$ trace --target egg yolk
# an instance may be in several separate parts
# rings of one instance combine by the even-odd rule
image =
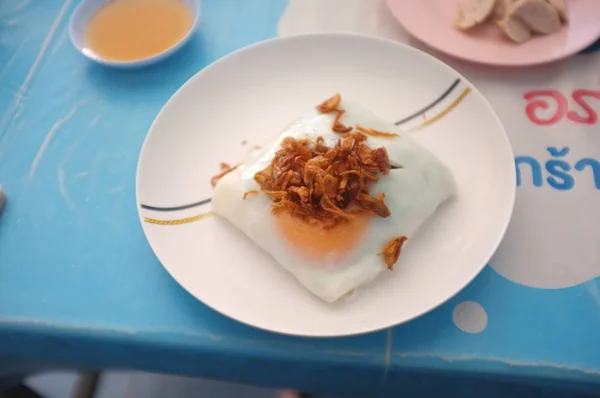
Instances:
[[[367,214],[357,215],[353,220],[339,224],[333,228],[329,229],[325,229],[320,225],[311,225],[300,219],[289,214],[284,213],[276,216],[276,222],[282,234],[297,251],[307,258],[313,260],[321,260],[334,261],[339,260],[346,256],[351,250],[357,246],[366,232],[370,221],[373,215]],[[325,264],[327,261],[321,261]]]

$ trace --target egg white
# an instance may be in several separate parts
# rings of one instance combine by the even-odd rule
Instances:
[[[254,180],[254,175],[268,166],[279,149],[281,141],[288,136],[298,139],[307,138],[314,141],[321,135],[328,147],[333,147],[341,137],[330,129],[334,118],[333,114],[321,114],[315,110],[294,122],[273,142],[262,149],[251,153],[241,166],[221,179],[216,186],[212,200],[213,212],[226,219],[243,232],[256,244],[268,253],[285,269],[296,277],[300,283],[315,295],[328,302],[333,302],[360,286],[370,282],[383,272],[389,272],[380,253],[387,242],[400,236],[407,236],[406,249],[410,246],[411,238],[417,230],[435,211],[440,204],[454,194],[455,184],[451,171],[431,153],[407,135],[403,135],[394,125],[380,118],[358,105],[344,100],[339,106],[346,111],[341,120],[347,126],[359,125],[385,132],[396,132],[401,135],[395,138],[369,137],[366,143],[370,148],[386,147],[391,165],[398,165],[402,168],[392,170],[371,186],[371,194],[385,193],[385,202],[392,214],[387,218],[374,216],[360,242],[342,260],[337,257],[326,258],[317,263],[302,256],[279,231],[271,211],[271,200],[265,194],[251,195],[244,200],[244,192],[261,189]],[[401,257],[396,266],[403,266]]]

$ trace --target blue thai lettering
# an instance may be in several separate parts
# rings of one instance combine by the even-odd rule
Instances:
[[[578,171],[582,171],[588,166],[592,168],[593,176],[596,189],[600,189],[600,161],[593,159],[589,158],[585,158],[578,161],[575,165],[575,169]]]
[[[534,158],[529,156],[519,156],[515,158],[517,186],[521,186],[522,179],[520,165],[524,164],[528,164],[531,168],[532,180],[534,186],[538,187],[542,186],[543,181],[542,170],[540,163]]]
[[[550,176],[546,179],[549,185],[558,190],[568,190],[573,188],[575,184],[574,178],[567,172],[571,170],[571,165],[563,160],[551,159],[546,162],[545,167]],[[560,158],[566,156],[570,150],[567,146],[560,149],[553,147],[548,147],[547,150],[551,156]]]

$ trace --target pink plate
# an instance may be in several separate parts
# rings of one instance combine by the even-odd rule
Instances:
[[[600,36],[600,0],[567,0],[570,22],[558,33],[546,36],[538,36],[523,44],[515,44],[504,38],[502,32],[493,24],[479,27],[468,33],[464,33],[455,29],[453,25],[458,0],[428,0],[424,1],[408,0],[386,0],[388,6],[394,16],[410,34],[431,47],[453,56],[467,60],[487,64],[509,66],[524,66],[545,63],[561,59],[577,53],[595,42]]]

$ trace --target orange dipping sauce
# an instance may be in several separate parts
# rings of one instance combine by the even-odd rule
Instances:
[[[100,9],[90,20],[86,28],[85,35],[87,47],[95,54],[104,59],[114,61],[133,61],[151,57],[168,49],[180,41],[192,27],[193,21],[192,11],[180,0],[112,0]]]

